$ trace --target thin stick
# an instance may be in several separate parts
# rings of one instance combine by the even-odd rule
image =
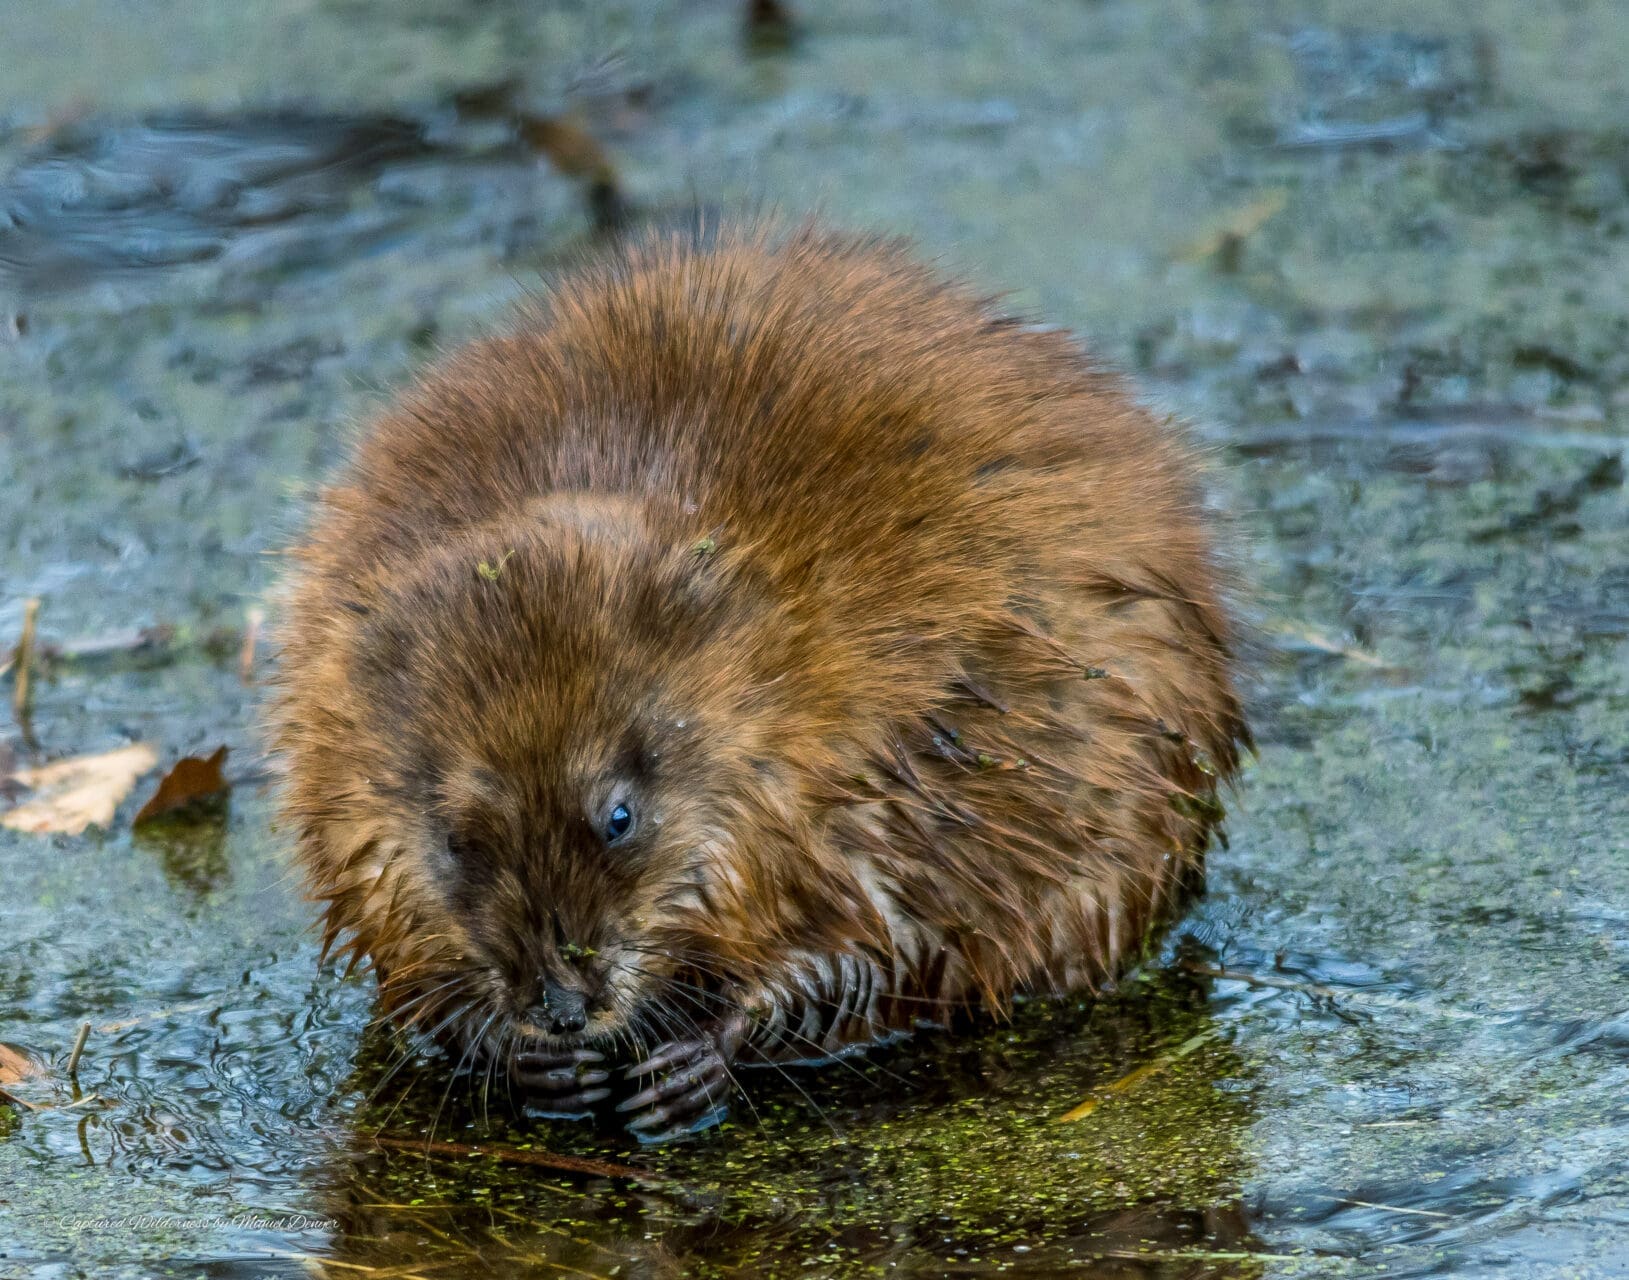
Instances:
[[[1095,1251],[1091,1256],[1103,1259],[1137,1261],[1181,1260],[1204,1261],[1304,1261],[1318,1255],[1308,1254],[1287,1254],[1245,1251],[1226,1251],[1199,1249],[1168,1249],[1144,1251],[1118,1250]]]
[[[240,681],[247,686],[254,683],[254,667],[257,643],[260,631],[265,619],[264,610],[259,606],[250,606],[246,612],[246,624],[240,652],[239,667]]]
[[[1454,1215],[1436,1211],[1431,1211],[1353,1198],[1314,1194],[1313,1198],[1324,1200],[1334,1203],[1382,1210],[1396,1213],[1441,1219],[1452,1220]]]
[[[88,1021],[81,1024],[69,1057],[66,1068],[67,1075],[71,1078],[76,1076],[79,1063],[91,1030],[91,1025]]]
[[[362,1134],[382,1147],[464,1158],[486,1156],[502,1162],[528,1164],[572,1172],[619,1179],[652,1186],[669,1186],[673,1180],[654,1172],[598,1159],[496,1146],[477,1146],[438,1140],[393,1137],[376,1133]]]
[[[1297,992],[1328,1000],[1378,1008],[1414,1011],[1458,1021],[1484,1021],[1488,1016],[1475,1011],[1430,1004],[1418,999],[1359,989],[1338,989],[1329,986],[1249,971],[1221,968],[1196,962],[1183,962],[1180,966],[1185,971],[1212,978],[1243,982],[1252,986]]]
[[[1334,999],[1352,995],[1352,991],[1341,991],[1334,988],[1300,980],[1242,970],[1224,968],[1190,961],[1182,963],[1181,967],[1186,971],[1207,977],[1242,982],[1259,987],[1295,991],[1327,999]]]
[[[101,1094],[91,1093],[66,1103],[45,1106],[37,1109],[44,1110],[68,1110],[88,1106],[94,1103],[102,1102]]]
[[[27,735],[31,688],[31,672],[37,620],[40,604],[39,598],[30,598],[24,602],[22,629],[15,651],[14,664],[13,710],[15,719]]]

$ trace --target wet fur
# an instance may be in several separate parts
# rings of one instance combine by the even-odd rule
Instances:
[[[603,997],[584,1041],[633,1044],[737,1019],[757,1057],[808,1058],[971,1006],[1002,1010],[1014,993],[1090,990],[1120,971],[1195,887],[1246,732],[1233,682],[1234,637],[1190,448],[1061,333],[1026,328],[892,244],[807,230],[648,238],[565,278],[506,334],[472,344],[432,371],[369,429],[347,473],[324,496],[290,584],[274,732],[289,771],[284,800],[308,884],[325,905],[328,941],[373,960],[387,1012],[500,1054],[555,1042],[524,1013],[544,975],[590,985]],[[630,785],[646,807],[637,844],[608,850],[592,825],[607,789]]]

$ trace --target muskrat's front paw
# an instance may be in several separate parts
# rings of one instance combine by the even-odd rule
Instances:
[[[709,1128],[724,1119],[727,1099],[735,1084],[729,1068],[744,1035],[744,1019],[698,1037],[661,1045],[649,1058],[624,1072],[625,1079],[660,1076],[648,1087],[617,1105],[620,1112],[639,1112],[626,1126],[641,1142],[658,1143]]]
[[[610,1088],[603,1087],[609,1078],[606,1071],[597,1067],[604,1060],[602,1054],[588,1049],[558,1049],[539,1048],[518,1051],[510,1061],[509,1080],[523,1094],[528,1105],[545,1116],[569,1118],[579,1118],[590,1113],[593,1106],[610,1096]]]

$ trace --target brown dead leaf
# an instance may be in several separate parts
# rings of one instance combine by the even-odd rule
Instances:
[[[611,165],[603,147],[582,122],[568,117],[527,115],[520,118],[519,131],[525,142],[545,157],[561,172],[570,177],[596,178],[613,176]]]
[[[139,826],[153,819],[183,808],[196,801],[217,795],[227,790],[229,785],[221,773],[229,749],[222,745],[208,759],[190,756],[179,759],[162,780],[153,796],[145,803],[135,817],[133,825]]]
[[[623,223],[627,213],[616,170],[603,146],[580,120],[570,117],[524,115],[517,120],[517,127],[522,140],[563,174],[580,182],[586,192],[591,215],[600,231],[613,230]]]
[[[58,760],[44,766],[16,769],[10,777],[30,791],[28,798],[0,815],[0,826],[24,832],[79,834],[91,825],[108,826],[120,801],[128,794],[137,779],[157,763],[157,753],[149,743],[138,743],[109,752]]]
[[[42,1077],[47,1074],[47,1065],[43,1057],[22,1046],[0,1042],[0,1085],[17,1084],[30,1079]]]

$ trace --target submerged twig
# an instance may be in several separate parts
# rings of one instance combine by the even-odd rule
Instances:
[[[1211,1027],[1196,1034],[1173,1049],[1162,1054],[1103,1087],[1073,1108],[1056,1118],[1055,1123],[1069,1123],[1089,1117],[1108,1098],[1128,1091],[1144,1080],[1160,1073],[1195,1050],[1220,1035],[1220,1027]]]
[[[303,1263],[315,1268],[319,1274],[327,1268],[335,1267],[348,1271],[371,1275],[386,1273],[387,1269],[318,1255],[275,1249],[267,1249],[263,1251],[270,1256]],[[392,1268],[388,1273],[395,1275],[411,1275]],[[464,1258],[450,1261],[464,1262]],[[448,1264],[425,1264],[431,1266]]]
[[[1224,968],[1188,961],[1181,964],[1183,970],[1203,976],[1241,982],[1258,987],[1293,991],[1331,1001],[1343,1000],[1378,1007],[1424,1012],[1454,1020],[1469,1021],[1483,1021],[1488,1016],[1474,1011],[1429,1005],[1424,1002],[1386,993],[1337,988],[1279,976]]]
[[[90,1093],[74,1099],[66,1103],[46,1105],[36,1109],[50,1111],[75,1109],[106,1101],[102,1096],[96,1093]]]
[[[579,182],[585,190],[590,213],[597,230],[605,232],[615,231],[626,222],[627,208],[617,171],[604,147],[585,124],[575,116],[523,115],[516,121],[520,137],[535,152],[543,156],[561,173]]]
[[[488,1157],[506,1163],[525,1164],[596,1176],[620,1179],[657,1187],[672,1186],[673,1179],[654,1172],[599,1159],[489,1145],[474,1145],[438,1140],[395,1137],[377,1133],[360,1134],[382,1147],[460,1158]]]

